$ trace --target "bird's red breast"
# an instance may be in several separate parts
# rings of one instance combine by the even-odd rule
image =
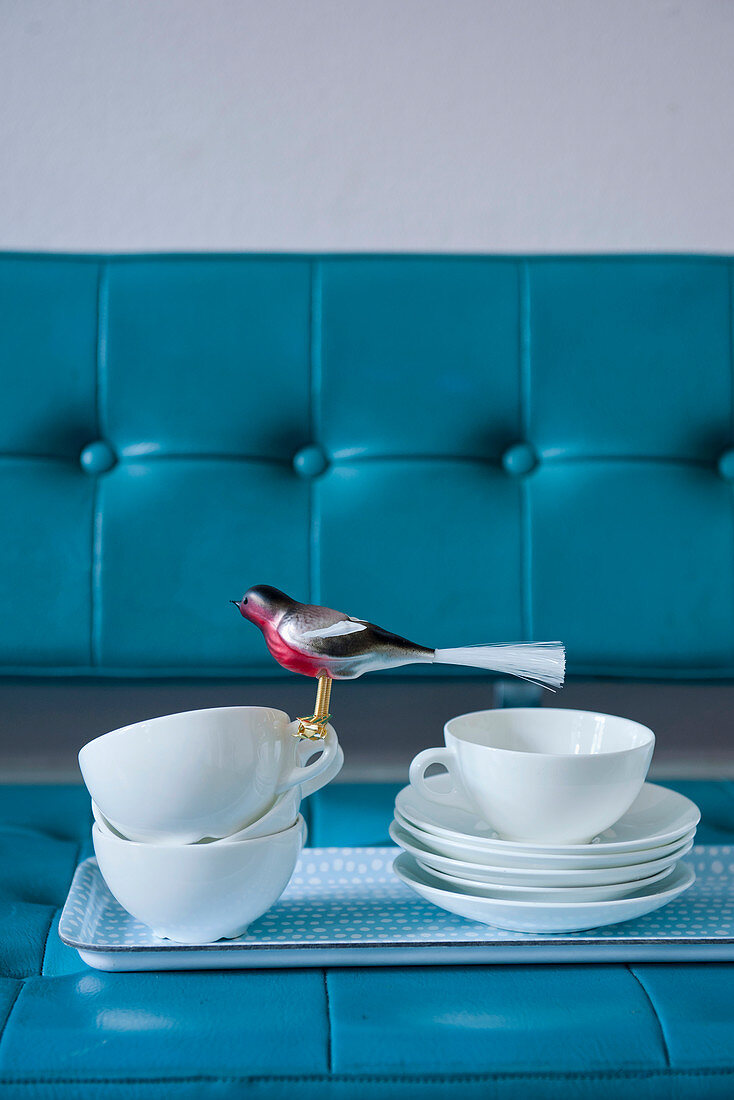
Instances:
[[[298,674],[315,677],[328,670],[325,666],[323,658],[308,655],[295,649],[285,641],[277,629],[269,623],[263,623],[261,627],[267,646],[271,654],[283,667]]]

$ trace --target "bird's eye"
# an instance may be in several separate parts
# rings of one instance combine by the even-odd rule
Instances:
[[[243,604],[247,604],[248,600],[247,601],[247,597],[244,597],[242,602]]]

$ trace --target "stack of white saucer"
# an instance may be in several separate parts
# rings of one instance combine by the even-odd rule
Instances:
[[[412,763],[410,784],[397,795],[391,837],[404,851],[395,862],[396,873],[423,898],[449,911],[499,928],[525,932],[571,932],[613,924],[644,915],[672,901],[692,885],[695,875],[689,864],[679,862],[691,850],[701,812],[688,798],[645,780],[654,745],[653,733],[639,724],[613,716],[556,709],[515,709],[460,716],[446,724],[446,748],[423,751]],[[425,777],[431,764],[442,764],[450,773]]]
[[[92,798],[94,848],[101,874],[114,897],[126,910],[160,936],[182,943],[206,943],[239,936],[276,902],[287,885],[306,838],[306,825],[300,813],[300,801],[330,781],[340,771],[344,758],[332,726],[318,743],[298,737],[298,724],[281,711],[263,707],[226,707],[169,715],[118,729],[87,744],[78,755],[83,777]]]

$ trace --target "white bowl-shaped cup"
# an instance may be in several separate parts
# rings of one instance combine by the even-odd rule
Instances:
[[[237,832],[218,839],[205,838],[199,843],[208,843],[225,844],[259,836],[263,836],[280,831],[292,825],[298,816],[301,800],[329,782],[337,775],[344,763],[344,757],[342,749],[339,745],[336,756],[329,767],[315,779],[308,781],[301,786],[293,788],[278,796],[268,811],[254,822]],[[310,748],[304,748],[303,753],[306,758],[313,752],[314,743],[310,742]]]
[[[256,821],[242,829],[225,837],[217,839],[206,837],[195,843],[207,843],[224,844],[266,835],[281,831],[293,825],[298,817],[301,801],[311,793],[309,789],[311,784],[325,785],[339,773],[344,761],[343,751],[339,745],[337,755],[331,765],[322,775],[300,787],[292,788],[277,797],[270,808]],[[92,799],[92,811],[94,819],[103,831],[108,831],[122,839],[131,839],[121,834],[105,817]]]
[[[288,829],[294,825],[299,815],[299,807],[300,799],[297,793],[298,788],[279,796],[269,811],[250,826],[224,838],[204,838],[194,843],[201,845],[235,843],[240,841],[268,835]],[[131,840],[118,831],[104,816],[92,799],[92,811],[94,820],[102,832],[112,835],[122,840]],[[160,846],[175,847],[179,845],[158,845]]]
[[[139,722],[100,736],[83,747],[78,757],[85,784],[102,814],[120,834],[135,841],[188,845],[206,837],[223,838],[248,826],[268,811],[280,793],[306,784],[310,794],[327,780],[340,748],[333,727],[328,727],[324,741],[314,742],[296,738],[297,727],[284,712],[266,707],[224,707],[175,714]],[[320,749],[321,755],[309,764],[303,762]]]
[[[624,718],[591,712],[548,708],[510,708],[471,713],[453,718],[444,726],[445,747],[421,751],[411,763],[410,781],[427,800],[472,808],[505,839],[553,844],[585,843],[613,824],[627,811],[643,786],[654,748],[654,734],[645,726]],[[440,789],[425,782],[425,771],[433,764],[443,765],[449,774],[449,783]]]
[[[225,844],[272,834],[291,827],[298,818],[300,801],[299,787],[278,796],[273,805],[263,816],[249,826],[226,837],[217,839],[206,837],[196,842],[196,844]],[[104,816],[92,799],[92,811],[94,820],[103,832],[109,833],[123,840],[131,840],[118,831]],[[165,845],[173,848],[178,845]]]
[[[129,841],[130,838],[126,837],[117,830],[114,827],[103,815],[92,798],[91,805],[94,822],[99,826],[101,831],[115,836],[119,839]]]
[[[279,899],[293,872],[305,838],[305,822],[300,815],[294,825],[278,833],[228,844],[159,845],[133,842],[117,836],[98,823],[93,826],[93,843],[100,871],[110,891],[122,907],[161,937],[185,944],[206,943],[242,935],[250,924],[263,914]]]

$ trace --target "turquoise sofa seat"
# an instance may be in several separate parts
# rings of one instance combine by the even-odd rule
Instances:
[[[83,787],[9,787],[0,788],[0,1087],[3,1097],[45,1098],[110,1097],[257,1097],[268,1098],[385,1097],[570,1098],[590,1097],[730,1098],[734,1093],[734,1000],[731,995],[731,968],[725,964],[416,967],[169,973],[104,973],[91,970],[57,936],[58,917],[75,867],[91,850],[89,800]],[[343,785],[323,789],[306,804],[313,845],[385,844],[397,785]],[[698,839],[703,843],[734,844],[734,783],[690,781],[670,784],[696,800],[704,811]]]

